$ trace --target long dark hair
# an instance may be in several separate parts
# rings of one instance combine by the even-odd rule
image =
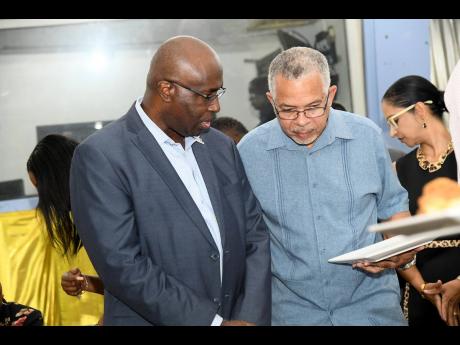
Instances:
[[[399,79],[388,88],[381,101],[385,101],[394,106],[405,108],[419,102],[424,102],[430,100],[434,102],[431,104],[425,104],[431,108],[432,113],[442,120],[443,112],[448,111],[444,102],[444,91],[440,90],[428,80],[420,76],[415,75],[411,75]]]
[[[82,245],[81,241],[71,217],[70,193],[69,186],[69,179],[71,162],[74,151],[78,144],[77,142],[64,136],[52,134],[45,137],[36,145],[27,162],[27,170],[33,174],[36,180],[39,199],[37,209],[43,216],[50,241],[53,246],[61,249],[64,255],[76,255]]]

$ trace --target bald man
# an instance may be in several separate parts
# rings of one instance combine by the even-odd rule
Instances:
[[[144,96],[136,100],[126,115],[86,139],[75,151],[71,171],[71,202],[74,219],[84,245],[105,287],[105,302],[104,325],[269,325],[271,320],[271,292],[269,235],[258,203],[250,187],[237,150],[232,140],[210,126],[211,118],[220,110],[219,97],[224,93],[222,65],[216,52],[203,41],[190,36],[178,36],[163,43],[152,58]]]

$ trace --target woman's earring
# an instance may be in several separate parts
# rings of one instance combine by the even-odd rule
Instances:
[[[424,122],[422,126],[423,128],[427,128],[427,126],[425,122]]]

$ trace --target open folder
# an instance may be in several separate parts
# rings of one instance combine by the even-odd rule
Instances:
[[[396,235],[388,239],[330,259],[327,262],[334,263],[346,263],[350,264],[361,261],[377,262],[410,250],[428,243],[438,238],[458,234],[460,234],[460,208],[453,208],[435,214],[425,215],[418,215],[389,222],[381,223],[370,226],[368,230],[371,232],[383,232],[390,235]]]

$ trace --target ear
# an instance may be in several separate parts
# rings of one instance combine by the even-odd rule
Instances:
[[[269,102],[272,103],[273,103],[273,98],[270,92],[266,92],[266,96]]]
[[[427,105],[426,105],[422,102],[417,102],[414,108],[414,114],[417,120],[422,123],[425,123],[428,118],[429,114],[428,110],[427,109]]]
[[[157,84],[157,89],[158,93],[163,100],[163,101],[168,102],[172,102],[172,98],[174,95],[175,90],[173,86],[170,82],[164,81],[159,81]]]
[[[337,86],[336,85],[332,85],[329,87],[329,91],[330,95],[328,101],[329,105],[332,105],[333,101],[334,101],[337,90]]]

